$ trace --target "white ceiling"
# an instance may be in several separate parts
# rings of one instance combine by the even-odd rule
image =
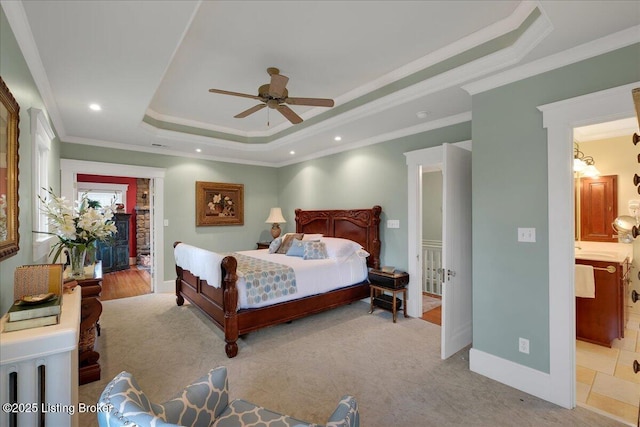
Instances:
[[[640,2],[634,1],[253,1],[2,1],[3,7],[61,140],[68,142],[272,166],[278,166],[471,119],[471,93],[640,41]],[[293,126],[274,110],[264,109],[242,120],[232,117],[256,104],[255,100],[209,93],[209,87],[257,95],[257,87],[270,81],[265,68],[275,66],[290,79],[287,87],[291,96],[333,98],[336,102],[334,109],[291,106],[306,122]],[[100,103],[101,112],[88,110],[89,103]],[[420,110],[429,112],[425,119],[415,116]],[[425,76],[429,68],[441,70]],[[342,135],[342,141],[334,142],[333,136]],[[501,48],[486,51],[500,42]]]

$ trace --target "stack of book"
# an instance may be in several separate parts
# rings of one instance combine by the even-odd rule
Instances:
[[[22,300],[16,301],[11,307],[7,313],[7,318],[4,324],[3,332],[17,331],[20,330],[58,324],[61,309],[62,295],[56,294],[45,301],[37,304],[26,303]]]

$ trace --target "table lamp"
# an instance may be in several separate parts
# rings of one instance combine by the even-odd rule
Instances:
[[[277,207],[272,207],[269,215],[265,222],[266,223],[272,223],[271,234],[274,239],[280,235],[281,231],[279,224],[282,223],[287,223],[282,214],[281,208]]]

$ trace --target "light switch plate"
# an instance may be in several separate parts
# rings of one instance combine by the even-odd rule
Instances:
[[[387,220],[387,228],[400,228],[400,225],[399,220]]]

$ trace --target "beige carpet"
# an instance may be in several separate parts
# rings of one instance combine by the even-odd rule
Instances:
[[[418,319],[409,319],[399,316],[396,325],[391,320],[391,313],[381,310],[368,314],[368,304],[360,302],[294,322],[265,329],[248,335],[240,341],[240,353],[235,359],[228,359],[224,354],[222,334],[194,306],[175,306],[175,296],[168,294],[151,294],[119,300],[105,301],[101,320],[102,336],[98,338],[98,347],[101,354],[102,380],[80,387],[80,402],[95,403],[108,381],[122,370],[132,372],[152,401],[162,402],[214,366],[228,366],[231,398],[242,398],[310,422],[325,423],[342,394],[353,394],[359,402],[362,427],[419,426],[616,426],[621,424],[581,408],[566,410],[471,372],[468,368],[468,351],[462,351],[446,361],[440,360],[440,327]],[[80,426],[89,427],[98,425],[93,414],[81,414]]]

